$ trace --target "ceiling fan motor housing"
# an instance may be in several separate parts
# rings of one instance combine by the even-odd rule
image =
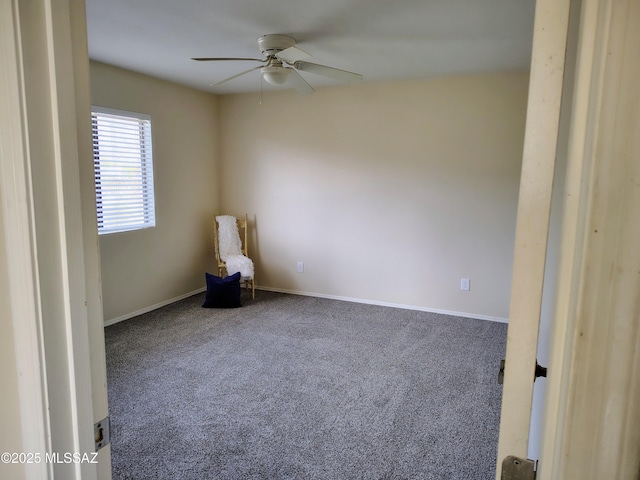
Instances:
[[[268,35],[264,35],[258,38],[258,45],[262,54],[266,56],[273,56],[279,52],[295,45],[296,41],[293,37],[287,35],[277,34],[270,34]]]

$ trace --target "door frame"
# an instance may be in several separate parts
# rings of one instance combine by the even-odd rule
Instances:
[[[12,446],[16,453],[39,454],[40,461],[25,464],[11,471],[12,478],[111,479],[109,447],[101,449],[96,462],[69,463],[45,461],[45,454],[90,454],[95,451],[93,424],[107,416],[106,378],[97,232],[95,228],[95,196],[86,180],[92,169],[91,155],[89,73],[84,0],[8,0],[0,2],[0,57],[2,61],[0,103],[0,172],[0,198],[3,211],[0,232],[4,237],[5,251],[0,253],[6,260],[9,283],[9,312],[15,350],[15,372],[7,377],[17,379],[5,387],[15,389],[20,400],[20,411],[1,412],[7,416],[19,416],[20,420]]]
[[[542,445],[537,479],[586,478],[636,478],[640,469],[640,378],[640,324],[638,320],[640,289],[640,221],[640,94],[637,87],[640,82],[640,62],[636,53],[640,48],[640,3],[635,0],[572,0],[572,4],[580,7],[580,26],[576,32],[577,50],[570,111],[571,119],[568,135],[567,172],[563,192],[563,213],[559,267]],[[500,478],[502,458],[507,455],[526,456],[529,427],[523,419],[517,426],[522,432],[518,438],[501,435],[511,417],[503,415],[496,478]],[[509,341],[537,327],[539,317],[527,322],[517,321],[509,326]],[[510,365],[508,357],[502,413],[513,406],[504,404],[517,398],[506,381]],[[518,277],[526,273],[515,269],[516,264],[532,259],[518,258],[517,247],[514,268],[514,285],[525,281]],[[527,382],[533,383],[533,372],[526,366],[511,375],[525,374]],[[541,86],[532,79],[530,96]],[[536,292],[519,291],[518,295],[535,296]]]
[[[640,45],[640,3],[635,0],[586,0],[582,2],[566,176],[560,262],[540,470],[540,478],[636,478],[640,469],[640,377],[640,305],[640,221],[640,94],[637,87],[640,82],[640,60],[637,55]]]
[[[3,223],[0,230],[4,235],[5,251],[0,252],[7,267],[9,307],[2,313],[9,314],[14,346],[15,362],[13,382],[7,385],[8,378],[3,377],[3,387],[16,391],[21,411],[17,412],[3,410],[2,415],[11,416],[20,414],[19,430],[11,432],[16,441],[12,446],[16,452],[41,452],[50,451],[50,439],[49,421],[46,400],[46,373],[41,351],[43,333],[41,312],[39,308],[35,241],[32,229],[33,217],[29,176],[27,134],[25,130],[22,85],[19,19],[17,17],[17,4],[5,1],[0,3],[0,65],[0,86],[0,158],[0,201]],[[51,472],[44,463],[19,469],[14,466],[11,474],[26,478],[50,478]]]

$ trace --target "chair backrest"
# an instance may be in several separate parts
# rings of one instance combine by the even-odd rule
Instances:
[[[247,218],[246,214],[242,217],[235,218],[238,225],[238,229],[242,244],[241,250],[243,254],[248,257],[248,237],[247,233],[248,229]]]
[[[248,235],[247,233],[248,229],[247,214],[242,217],[236,217],[236,221],[238,226],[238,230],[240,238],[242,244],[241,249],[242,254],[248,257]],[[214,217],[213,223],[214,225],[214,243],[215,257],[218,264],[222,263],[220,257],[220,252],[218,226],[218,222],[215,215]]]

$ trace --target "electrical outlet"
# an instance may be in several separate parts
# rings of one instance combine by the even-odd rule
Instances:
[[[470,279],[466,278],[461,278],[460,285],[460,290],[465,291],[469,291],[470,289]]]
[[[298,261],[297,264],[297,272],[299,273],[303,273],[304,271],[304,262],[300,261]]]

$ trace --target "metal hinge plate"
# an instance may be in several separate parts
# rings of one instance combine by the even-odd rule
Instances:
[[[94,425],[95,451],[97,451],[110,443],[110,420],[109,415],[103,419],[95,424]]]
[[[505,362],[505,359],[502,359],[500,363],[500,367],[498,377],[498,384],[502,385],[503,383],[504,385]]]
[[[506,456],[502,463],[501,480],[536,480],[536,462],[533,460],[520,458],[515,456]]]

